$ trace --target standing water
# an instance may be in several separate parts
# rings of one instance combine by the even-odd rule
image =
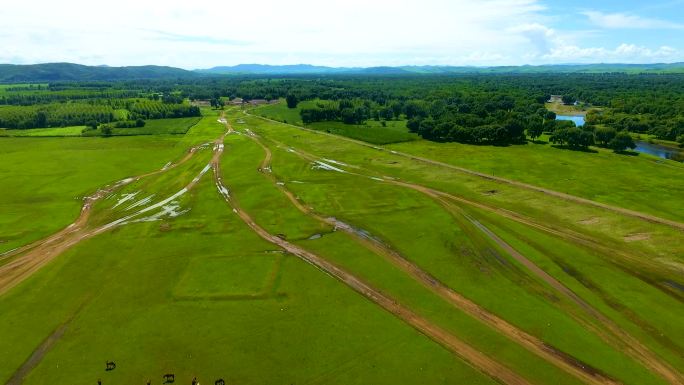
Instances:
[[[581,116],[561,115],[557,115],[555,120],[563,120],[572,121],[576,124],[575,125],[579,127],[584,126],[585,122],[585,117],[580,115]]]
[[[673,147],[669,147],[651,143],[641,141],[637,141],[635,151],[642,153],[653,155],[664,159],[668,159],[680,162],[684,162],[684,150]]]

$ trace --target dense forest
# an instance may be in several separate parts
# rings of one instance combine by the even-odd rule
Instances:
[[[485,144],[501,144],[516,143],[548,133],[552,141],[572,147],[584,147],[594,143],[607,146],[621,133],[630,132],[651,134],[661,139],[684,141],[684,74],[626,74],[614,73],[592,74],[517,74],[410,75],[347,75],[229,76],[166,80],[137,80],[110,82],[55,82],[43,84],[16,84],[0,86],[0,128],[25,128],[82,124],[95,120],[104,124],[112,121],[194,116],[200,112],[187,101],[241,98],[245,100],[285,98],[289,107],[295,108],[301,101],[315,101],[314,106],[301,109],[301,119],[305,124],[322,121],[338,121],[350,124],[360,124],[368,120],[405,120],[410,130],[429,140]],[[563,95],[563,102],[598,108],[587,114],[587,125],[575,129],[573,123],[556,121],[554,114],[546,109],[544,104],[551,95]]]

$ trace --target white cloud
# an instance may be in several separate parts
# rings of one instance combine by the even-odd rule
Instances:
[[[617,60],[641,56],[681,57],[681,52],[656,49],[650,52],[624,49],[611,54],[606,49],[582,48],[576,33],[560,32],[548,26],[547,10],[540,0],[423,0],[419,1],[385,0],[355,0],[335,1],[305,0],[263,0],[251,3],[232,0],[216,0],[200,3],[183,0],[118,0],[115,6],[104,8],[101,3],[90,0],[34,0],[7,2],[0,13],[0,62],[26,63],[66,61],[88,64],[128,65],[153,64],[197,68],[253,62],[275,64],[306,63],[341,66],[399,65],[408,64],[495,65],[527,64],[555,60],[573,60],[562,53],[574,50],[583,54],[592,50]]]
[[[671,47],[663,46],[656,49],[651,49],[646,47],[623,43],[612,50],[602,47],[591,47],[583,48],[573,45],[561,45],[554,48],[541,58],[554,62],[593,63],[600,62],[613,63],[617,62],[624,63],[645,63],[670,62],[681,56],[681,52]]]
[[[681,24],[659,19],[647,18],[635,15],[623,13],[604,13],[596,11],[587,11],[582,13],[588,17],[590,22],[599,27],[611,29],[684,29],[684,25]]]

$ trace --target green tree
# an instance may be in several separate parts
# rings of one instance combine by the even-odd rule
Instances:
[[[299,100],[297,96],[292,93],[288,93],[286,97],[286,101],[287,105],[288,108],[292,109],[296,108],[299,102]]]
[[[108,137],[112,135],[112,130],[111,126],[107,125],[104,125],[101,129],[102,135],[106,137]]]
[[[527,134],[532,140],[536,140],[538,138],[543,134],[544,128],[542,122],[536,121],[531,121],[527,129]]]
[[[610,142],[614,139],[617,133],[615,129],[611,127],[598,127],[595,131],[595,138],[598,143],[606,148]]]
[[[621,152],[627,149],[632,149],[637,148],[635,144],[632,137],[626,132],[620,132],[609,142],[608,147],[612,149],[616,152]]]

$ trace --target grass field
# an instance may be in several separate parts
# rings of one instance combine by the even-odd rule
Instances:
[[[416,134],[409,133],[406,125],[406,121],[401,120],[385,122],[386,126],[383,127],[380,121],[369,120],[364,125],[350,125],[339,122],[318,122],[307,125],[308,128],[343,136],[376,144],[384,144],[413,141],[419,138]],[[314,101],[300,102],[296,109],[289,109],[286,104],[282,103],[263,106],[256,109],[255,113],[274,120],[297,125],[303,125],[299,112],[302,108],[313,107],[317,103]]]
[[[232,107],[224,114],[235,131],[224,135],[217,111],[209,111],[184,134],[99,138],[0,138],[0,184],[9,186],[0,206],[0,241],[0,253],[54,233],[78,217],[82,197],[123,178],[146,174],[102,191],[83,212],[77,226],[60,237],[17,254],[0,255],[0,341],[13,349],[0,349],[0,383],[13,383],[20,374],[26,384],[65,383],[158,383],[163,373],[175,373],[177,382],[226,380],[227,384],[491,384],[499,382],[534,384],[676,384],[684,363],[684,319],[681,276],[684,257],[681,228],[649,220],[447,166],[456,165],[676,220],[684,218],[678,196],[684,167],[672,163],[608,153],[578,153],[537,145],[491,147],[439,144],[416,140],[379,147],[346,139],[370,139],[354,132],[364,128],[317,124],[307,130],[253,116]],[[40,267],[3,292],[6,281],[33,263]],[[294,119],[293,111],[274,104],[267,107],[271,118]],[[405,129],[387,125],[373,143]],[[115,371],[104,371],[107,359],[118,363]],[[596,169],[607,182],[597,183]]]
[[[0,129],[0,136],[25,137],[66,137],[81,136],[83,129],[84,131],[85,126],[74,126],[70,127],[43,128],[20,130],[10,130]]]
[[[161,135],[177,135],[184,134],[192,127],[200,121],[201,117],[192,117],[188,118],[160,119],[147,120],[144,127],[124,128],[116,128],[112,129],[111,136]],[[73,126],[71,127],[41,128],[31,129],[11,130],[0,129],[0,137],[4,136],[19,137],[62,137],[85,136],[102,136],[102,132],[99,130],[84,131],[85,126]]]

